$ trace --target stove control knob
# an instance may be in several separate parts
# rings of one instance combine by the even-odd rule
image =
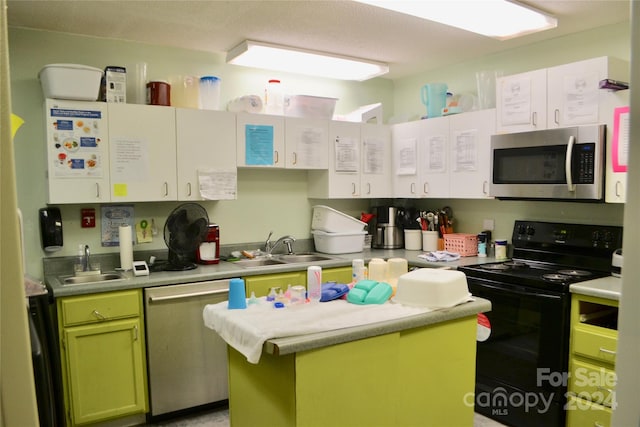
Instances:
[[[527,226],[526,228],[525,225],[521,224],[517,226],[517,233],[521,235],[524,234],[525,234]]]
[[[532,226],[527,226],[526,230],[526,234],[530,236],[534,235],[535,233],[535,228]]]

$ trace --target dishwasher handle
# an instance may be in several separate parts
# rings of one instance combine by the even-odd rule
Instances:
[[[221,294],[228,293],[228,288],[224,289],[220,289],[208,291],[204,291],[185,293],[177,294],[173,295],[155,296],[151,296],[147,299],[150,303],[157,302],[175,300],[194,297],[200,296],[213,295],[217,295]]]

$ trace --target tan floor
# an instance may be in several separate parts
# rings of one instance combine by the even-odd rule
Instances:
[[[221,409],[219,410],[197,414],[192,416],[153,424],[148,424],[148,426],[167,427],[229,427],[228,409]],[[479,414],[475,414],[473,427],[502,427],[505,426],[489,418],[483,416]]]

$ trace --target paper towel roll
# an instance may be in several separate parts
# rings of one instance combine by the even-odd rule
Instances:
[[[133,267],[133,260],[132,237],[132,229],[130,225],[123,225],[119,227],[120,261],[122,270],[131,270]]]

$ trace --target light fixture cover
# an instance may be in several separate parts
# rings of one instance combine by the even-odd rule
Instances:
[[[505,40],[557,27],[557,18],[528,6],[509,0],[406,0],[400,1],[378,0],[354,0],[359,2],[437,22],[501,40]]]
[[[297,48],[282,46],[254,41],[246,40],[229,51],[226,59],[227,63],[265,69],[345,80],[354,80],[361,81],[386,74],[389,70],[388,64],[355,58]]]

